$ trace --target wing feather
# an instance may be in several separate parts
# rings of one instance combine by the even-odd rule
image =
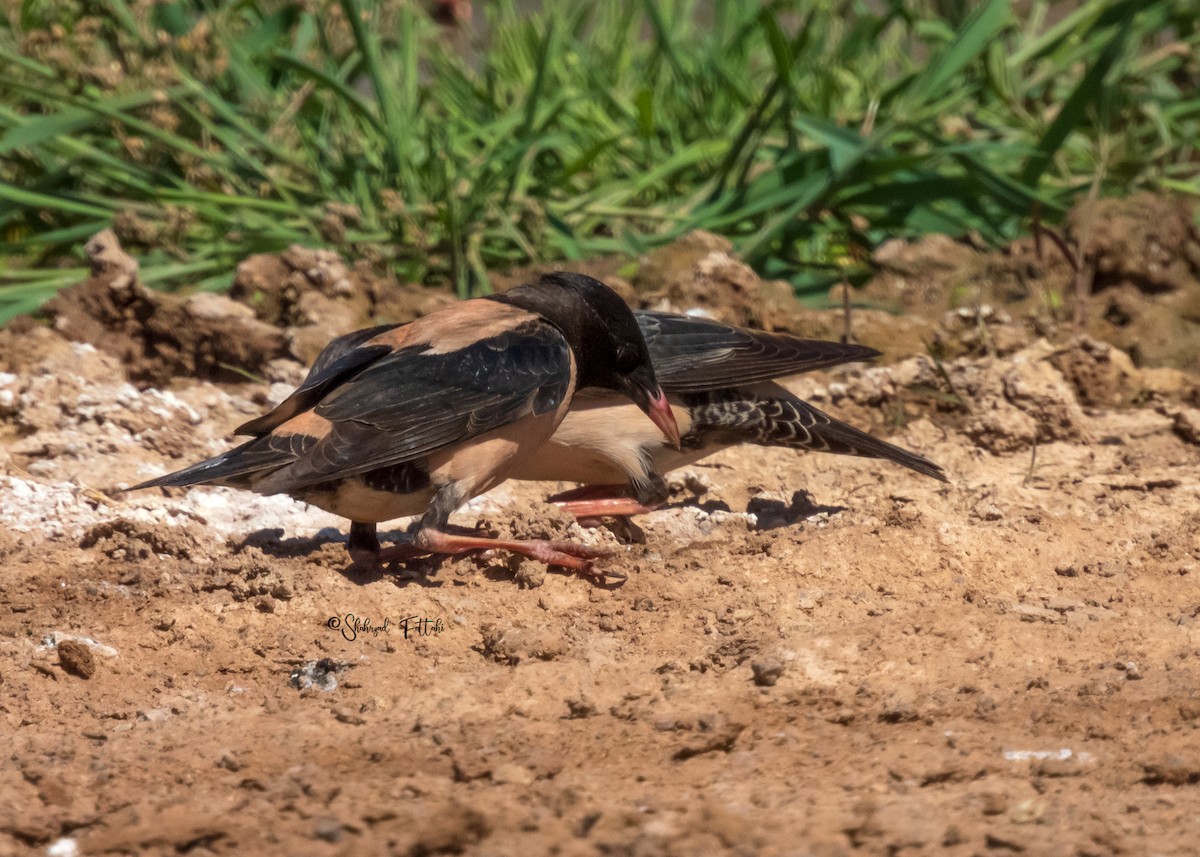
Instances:
[[[315,415],[331,423],[330,432],[294,463],[273,473],[258,486],[263,492],[290,492],[327,480],[361,473],[417,459],[529,416],[555,410],[568,394],[572,383],[573,364],[569,346],[558,329],[540,321],[531,321],[454,351],[439,354],[426,345],[402,348],[380,358],[328,393],[314,408]]]
[[[301,386],[270,412],[238,427],[234,434],[262,436],[298,414],[313,407],[330,391],[393,350],[391,346],[384,344],[368,344],[370,339],[401,326],[393,324],[363,329],[335,338],[319,354]]]
[[[747,443],[888,460],[943,482],[949,482],[942,468],[923,456],[872,436],[823,412],[776,384],[757,390],[731,389],[682,396],[692,415],[692,434],[684,440],[699,448],[711,444],[730,445]]]
[[[678,393],[699,392],[727,386],[750,384],[850,362],[872,359],[881,353],[866,346],[812,340],[732,326],[710,319],[651,311],[640,311],[635,314],[649,349],[656,373],[665,391]]]

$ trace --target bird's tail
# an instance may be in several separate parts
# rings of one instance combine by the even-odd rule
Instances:
[[[257,478],[277,469],[290,461],[292,457],[284,450],[278,449],[271,436],[251,440],[233,449],[180,470],[138,484],[127,490],[136,490],[155,487],[178,487],[203,484],[249,489]]]
[[[940,481],[949,482],[941,466],[918,454],[881,440],[831,417],[804,401],[781,390],[777,396],[732,390],[693,406],[693,432],[698,430],[731,443],[748,443],[888,460]]]

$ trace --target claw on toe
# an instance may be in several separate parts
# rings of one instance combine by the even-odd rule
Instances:
[[[561,553],[556,555],[547,554],[542,557],[531,557],[551,565],[566,568],[588,578],[602,583],[610,579],[621,581],[627,580],[628,575],[624,572],[597,565],[595,559],[575,557],[569,554]]]
[[[613,569],[594,569],[590,563],[584,573],[593,578],[603,583],[610,579],[619,582],[623,582],[628,580],[628,573]]]

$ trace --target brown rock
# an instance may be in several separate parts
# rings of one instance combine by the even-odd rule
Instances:
[[[89,679],[96,673],[96,663],[95,658],[89,646],[82,642],[71,640],[65,640],[58,644],[57,649],[60,665],[68,673],[84,679]]]
[[[785,672],[785,665],[776,658],[766,658],[752,662],[751,667],[755,684],[761,687],[770,687],[775,685]]]
[[[1173,430],[1180,438],[1191,444],[1200,444],[1200,409],[1192,408],[1177,412],[1174,417],[1173,424]]]

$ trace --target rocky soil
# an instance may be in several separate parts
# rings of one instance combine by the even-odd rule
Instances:
[[[508,483],[461,512],[459,523],[625,545],[613,562],[629,579],[609,586],[503,556],[457,558],[366,576],[348,567],[343,521],[283,498],[260,498],[222,489],[121,494],[120,488],[227,447],[231,428],[283,397],[327,338],[373,320],[408,320],[445,304],[447,294],[392,284],[326,253],[304,250],[246,261],[232,295],[177,298],[147,291],[111,235],[92,240],[93,278],[59,298],[44,320],[19,320],[0,332],[0,711],[11,763],[0,767],[0,854],[616,854],[1011,855],[1195,854],[1200,800],[1200,259],[1190,221],[1130,246],[1129,206],[1154,206],[1161,226],[1174,203],[1145,198],[1113,211],[1078,212],[1063,243],[1077,259],[1026,240],[995,254],[943,239],[880,248],[881,274],[849,321],[856,339],[887,350],[882,365],[795,378],[791,386],[824,409],[945,465],[950,486],[879,462],[756,448],[733,449],[673,476],[674,502],[629,526],[584,530],[541,502],[560,485]],[[836,338],[846,322],[840,312],[800,311],[709,236],[698,236],[644,261],[627,283],[606,260],[594,264],[637,304],[706,310],[742,321]]]

